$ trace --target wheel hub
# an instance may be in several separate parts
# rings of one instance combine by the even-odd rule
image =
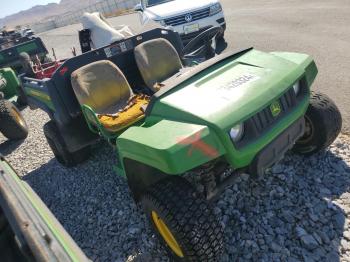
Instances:
[[[300,144],[305,144],[309,142],[312,138],[314,134],[314,127],[311,121],[308,116],[305,115],[305,132],[303,136],[301,137],[297,143]]]
[[[25,127],[26,124],[25,123],[22,117],[19,112],[15,109],[13,109],[13,113],[17,123],[18,123],[22,126]]]
[[[152,211],[152,219],[158,231],[167,244],[174,253],[179,257],[183,258],[185,256],[184,255],[178,243],[173,235],[170,230],[164,222],[158,215],[155,211]]]

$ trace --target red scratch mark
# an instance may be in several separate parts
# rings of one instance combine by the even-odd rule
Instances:
[[[202,153],[210,158],[214,158],[218,156],[220,154],[219,153],[215,148],[208,144],[203,141],[201,137],[202,135],[202,131],[199,132],[190,137],[185,137],[179,138],[177,139],[179,144],[184,145],[191,145],[191,146],[188,152],[188,156],[192,156],[192,154],[194,150],[198,150],[202,152]]]
[[[68,70],[68,68],[67,67],[63,67],[60,71],[61,76],[63,76]]]

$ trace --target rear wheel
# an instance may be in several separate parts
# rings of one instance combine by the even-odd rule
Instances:
[[[44,134],[50,147],[56,158],[58,162],[67,167],[72,167],[77,165],[83,162],[89,158],[91,154],[91,150],[90,146],[79,150],[75,152],[69,152],[63,138],[60,133],[56,125],[53,121],[50,121],[44,125]]]
[[[317,92],[311,92],[310,104],[305,116],[305,121],[306,129],[303,137],[297,141],[293,149],[294,152],[305,155],[310,155],[318,152],[326,148],[332,144],[340,133],[342,126],[342,119],[341,114],[339,110],[335,104],[329,97],[324,94]]]
[[[27,98],[24,90],[22,86],[23,85],[20,85],[17,90],[18,96],[17,101],[16,101],[19,106],[27,106],[28,104]]]
[[[28,135],[28,127],[21,113],[17,107],[13,104],[7,100],[1,99],[0,102],[0,132],[7,138],[11,140],[18,140],[25,139]]]
[[[141,203],[146,214],[162,243],[166,246],[169,253],[176,261],[219,261],[223,251],[223,229],[214,213],[212,208],[208,202],[204,199],[196,196],[194,189],[184,179],[177,177],[171,177],[160,182],[152,186],[142,198]]]

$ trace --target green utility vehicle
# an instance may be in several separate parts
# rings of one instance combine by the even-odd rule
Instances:
[[[12,167],[0,155],[0,239],[1,261],[77,261],[75,262],[89,261],[88,259],[37,195],[25,181],[21,180]]]
[[[6,137],[11,140],[16,140],[25,139],[28,134],[28,128],[26,123],[20,111],[15,104],[24,105],[25,103],[25,96],[21,95],[21,90],[19,81],[14,71],[10,68],[4,68],[0,70],[0,132]]]
[[[33,58],[38,59],[41,63],[47,61],[47,57],[48,51],[41,38],[37,37],[5,36],[7,37],[0,37],[0,67],[10,67],[14,69],[18,72],[21,72],[22,66],[20,54],[25,52]]]
[[[184,49],[177,33],[163,29],[155,29],[96,50],[91,51],[65,61],[50,78],[41,80],[23,77],[22,81],[29,105],[33,108],[39,107],[46,111],[51,119],[44,127],[44,133],[50,146],[58,161],[67,166],[75,165],[89,158],[91,146],[103,138],[116,148],[118,174],[124,176],[136,201],[141,203],[149,220],[172,256],[178,261],[218,261],[223,251],[223,229],[213,210],[211,200],[234,182],[236,177],[243,172],[259,176],[269,167],[281,159],[289,149],[301,154],[310,155],[326,148],[335,140],[341,130],[342,120],[339,111],[333,102],[326,96],[311,90],[311,86],[317,74],[317,68],[312,58],[304,54],[281,52],[266,53],[251,48],[219,55],[200,64],[187,62],[194,50]],[[192,41],[201,41],[206,38],[202,36]]]

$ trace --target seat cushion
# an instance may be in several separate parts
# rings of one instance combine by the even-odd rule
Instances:
[[[135,57],[136,62],[146,85],[155,92],[160,91],[156,84],[161,82],[167,79],[175,74],[180,71],[183,67],[182,63],[178,54],[176,50],[173,46],[168,40],[161,38],[145,42],[137,46],[134,51]]]
[[[72,86],[78,100],[81,105],[85,104],[92,108],[97,113],[102,113],[114,106],[116,111],[125,107],[130,97],[132,97],[133,93],[124,75],[116,65],[107,60],[96,61],[80,68],[73,72],[71,76],[71,80]]]
[[[126,128],[140,120],[145,117],[144,111],[144,107],[148,105],[150,98],[145,95],[134,95],[128,102],[127,106],[118,112],[114,114],[98,114],[98,118],[101,124],[108,130],[112,132],[116,132]]]

